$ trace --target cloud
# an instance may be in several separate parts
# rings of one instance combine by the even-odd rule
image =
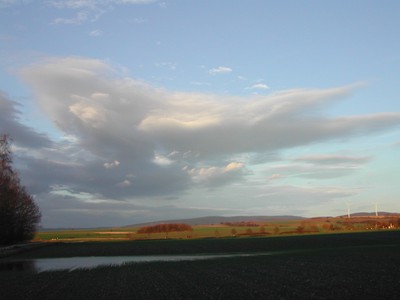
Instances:
[[[146,19],[142,18],[134,18],[130,21],[137,24],[139,24],[146,23],[147,21]]]
[[[268,90],[269,88],[270,87],[265,84],[261,83],[256,83],[258,84],[255,84],[249,87],[248,89],[255,90],[253,89],[264,90]]]
[[[19,118],[21,114],[18,108],[19,104],[8,97],[6,93],[0,90],[0,127],[1,131],[0,134],[8,134],[12,137],[13,141],[17,146],[27,148],[35,148],[52,147],[52,141],[45,134],[37,132],[33,129],[27,126],[22,124]]]
[[[21,74],[35,91],[39,104],[61,131],[77,138],[81,146],[96,155],[107,156],[111,153],[117,153],[122,157],[129,157],[134,161],[153,161],[155,153],[166,154],[176,151],[183,153],[192,152],[192,158],[211,159],[216,157],[248,152],[263,153],[314,143],[346,138],[356,135],[369,134],[400,125],[400,113],[381,113],[366,115],[330,117],[317,114],[324,105],[341,99],[349,95],[353,88],[349,86],[327,89],[307,89],[290,90],[267,96],[237,98],[216,96],[208,94],[171,92],[150,86],[140,81],[129,78],[118,78],[118,72],[102,61],[79,58],[51,59],[43,63],[25,69]]]
[[[337,154],[317,154],[315,155],[303,156],[292,159],[292,163],[281,164],[269,168],[269,172],[278,172],[282,176],[281,174],[285,174],[285,177],[300,177],[318,179],[330,179],[349,175],[360,169],[373,159],[369,156],[353,156]]]
[[[284,203],[284,205],[288,207],[293,206],[297,207],[300,201],[305,206],[315,205],[313,204],[317,203],[326,202],[331,201],[338,198],[344,198],[353,195],[357,193],[357,189],[351,188],[342,188],[334,186],[310,187],[306,187],[291,185],[281,185],[277,186],[268,186],[264,188],[264,192],[255,196],[258,198],[266,198],[273,197],[275,200],[275,204]]]
[[[208,86],[211,84],[207,82],[193,81],[191,81],[190,83],[191,85],[200,86]]]
[[[117,184],[118,187],[128,187],[132,185],[131,181],[127,179],[126,179],[122,181]]]
[[[173,71],[175,71],[177,67],[177,64],[172,62],[163,62],[159,63],[155,63],[156,67],[164,67],[169,69]]]
[[[145,4],[157,2],[159,0],[109,0],[109,2],[117,4]]]
[[[174,161],[165,156],[157,154],[156,154],[153,160],[154,163],[161,166],[166,166],[171,165]]]
[[[94,30],[89,33],[90,36],[94,37],[98,37],[103,35],[103,32],[101,30],[97,29],[98,30]]]
[[[218,167],[214,166],[210,167],[192,168],[186,166],[182,169],[187,172],[190,176],[194,182],[204,184],[208,186],[217,186],[230,181],[240,178],[244,175],[244,171],[245,165],[240,162],[232,162],[222,167]]]
[[[370,161],[372,157],[366,156],[355,156],[336,154],[318,154],[320,155],[305,156],[299,157],[294,159],[294,161],[308,163],[318,165],[325,165],[358,166],[366,163]]]
[[[91,21],[93,22],[97,20],[104,12],[104,11],[95,9],[97,10],[94,10],[96,13],[85,11],[80,11],[76,13],[73,17],[67,18],[55,18],[52,22],[52,24],[56,24],[77,25],[81,24],[87,21]]]
[[[139,125],[140,130],[160,142],[168,149],[183,152],[190,150],[202,158],[239,153],[252,152],[267,152],[331,140],[335,140],[362,134],[370,134],[384,129],[399,125],[400,113],[386,113],[357,116],[351,116],[330,118],[317,114],[319,107],[333,100],[346,96],[349,92],[348,86],[324,90],[300,90],[288,91],[265,97],[255,97],[247,100],[234,98],[217,99],[208,95],[198,95],[176,94],[170,100],[163,110],[155,110],[141,121]]]
[[[283,178],[285,177],[281,174],[279,174],[275,173],[275,174],[270,175],[267,179],[268,182],[278,180]]]
[[[112,162],[108,162],[103,164],[106,169],[114,168],[120,165],[120,162],[116,160]]]
[[[148,4],[153,3],[158,1],[156,0],[90,0],[69,0],[65,1],[57,0],[53,0],[51,1],[47,1],[46,4],[57,9],[70,10],[76,11],[73,17],[65,18],[57,18],[53,20],[53,24],[73,24],[78,25],[84,23],[88,21],[95,22],[103,15],[110,10],[115,6],[120,5],[131,5]]]
[[[81,8],[91,8],[99,6],[111,5],[132,4],[144,4],[153,3],[157,1],[158,0],[101,0],[66,0],[68,1],[62,0],[51,0],[46,2],[48,3],[48,4],[61,9],[64,8],[78,9]]]
[[[101,226],[118,226],[132,224],[134,219],[138,222],[145,222],[145,218],[152,215],[151,207],[147,207],[143,205],[139,205],[129,202],[104,199],[99,199],[95,196],[87,196],[81,197],[82,195],[69,193],[60,187],[56,192],[42,195],[36,199],[41,208],[42,214],[42,223],[44,227],[51,227],[55,226],[60,228],[93,227],[93,224],[98,224],[101,219]]]
[[[232,69],[230,67],[222,66],[218,66],[220,67],[210,69],[209,72],[209,74],[214,75],[220,74],[224,74],[232,72]]]
[[[20,147],[27,149],[17,153],[23,183],[40,199],[54,199],[50,195],[60,191],[59,186],[66,187],[63,192],[83,202],[90,201],[81,195],[91,195],[91,201],[140,201],[143,205],[152,199],[179,198],[181,202],[195,189],[212,189],[216,194],[220,187],[242,183],[250,177],[253,165],[277,160],[285,149],[313,144],[346,141],[362,135],[368,136],[398,127],[400,123],[400,113],[381,113],[351,116],[330,116],[324,113],[325,108],[348,97],[355,89],[353,85],[324,89],[303,89],[289,90],[264,96],[236,97],[197,93],[186,93],[162,89],[132,78],[100,60],[72,57],[48,59],[23,68],[19,74],[32,90],[36,104],[64,136],[53,142],[46,136],[22,124],[19,118],[18,105],[4,94],[0,95],[0,128],[8,129]],[[319,178],[325,176],[337,177],[358,169],[370,161],[371,157],[344,155],[335,153],[303,156],[291,159],[288,163],[267,168],[271,180],[296,176]],[[328,199],[328,195],[320,190],[313,199],[319,196]],[[285,191],[295,191],[288,188],[281,188],[283,200]],[[310,190],[303,191],[305,195],[313,195]],[[334,195],[348,195],[339,191]],[[275,186],[269,192],[277,191]]]

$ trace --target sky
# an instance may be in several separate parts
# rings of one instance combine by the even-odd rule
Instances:
[[[42,212],[41,226],[49,228],[107,227],[154,221],[209,216],[266,215],[333,216],[362,211],[374,212],[376,204],[380,211],[400,212],[399,166],[400,162],[400,38],[400,2],[396,0],[281,1],[185,0],[76,0],[58,1],[0,0],[0,133],[11,135],[14,164],[23,184],[34,197]]]

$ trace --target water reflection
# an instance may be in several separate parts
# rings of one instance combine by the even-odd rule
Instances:
[[[72,271],[78,269],[89,269],[101,266],[120,266],[127,263],[141,263],[161,261],[177,261],[202,260],[229,257],[237,257],[263,255],[269,255],[272,253],[258,253],[256,254],[216,254],[194,255],[165,255],[143,256],[108,256],[82,257],[60,258],[43,258],[28,260],[22,260],[14,261],[10,260],[6,261],[0,261],[0,271],[28,271],[39,272],[59,270],[67,270]]]

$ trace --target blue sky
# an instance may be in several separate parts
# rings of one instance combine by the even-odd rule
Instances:
[[[79,227],[114,226],[150,221],[211,215],[276,215],[289,214],[305,216],[338,215],[346,213],[348,204],[352,211],[372,211],[377,203],[380,210],[399,212],[398,172],[400,144],[400,111],[399,96],[400,42],[398,38],[400,5],[399,1],[212,1],[80,0],[58,1],[0,0],[0,130],[13,136],[14,161],[24,183],[42,209],[42,225],[46,227]]]

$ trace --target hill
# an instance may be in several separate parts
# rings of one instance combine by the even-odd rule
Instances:
[[[193,226],[196,225],[206,225],[219,224],[227,222],[265,222],[282,221],[297,220],[301,220],[305,219],[304,217],[287,215],[283,215],[279,216],[233,216],[229,217],[217,216],[210,216],[194,218],[186,219],[164,220],[159,221],[136,224],[130,224],[123,227],[131,227],[148,226],[163,223],[163,224],[178,223],[183,223],[188,224]]]
[[[376,213],[377,212],[359,212],[355,213],[351,213],[350,217],[376,217]],[[400,213],[396,213],[384,212],[380,211],[377,213],[378,215],[378,217],[400,217]],[[347,217],[347,215],[342,215],[338,217]]]

